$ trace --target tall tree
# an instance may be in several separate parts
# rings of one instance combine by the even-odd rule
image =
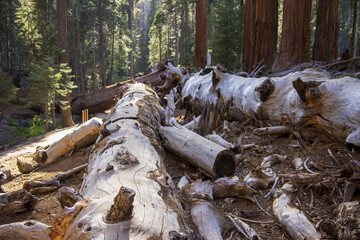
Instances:
[[[277,44],[278,11],[278,0],[269,0],[265,1],[261,0],[245,0],[245,7],[244,40],[243,66],[243,70],[250,73],[262,60],[267,67],[272,67],[276,56]]]
[[[352,28],[351,43],[351,53],[353,57],[356,55],[356,51],[357,33],[357,29],[358,11],[358,0],[353,0],[353,24]]]
[[[317,12],[316,25],[315,40],[313,50],[313,60],[327,62],[337,59],[338,55],[338,0],[328,0],[326,1],[317,1]]]
[[[280,52],[276,68],[282,68],[301,63],[310,61],[310,24],[311,10],[312,0],[284,0],[283,18],[281,39],[280,46]]]
[[[133,65],[134,61],[133,53],[134,49],[133,28],[133,20],[134,4],[134,0],[128,0],[129,5],[128,14],[128,23],[129,31],[130,45],[130,49],[128,57],[129,57],[129,77],[132,78],[133,78],[134,72],[133,73],[134,68]]]
[[[100,75],[102,86],[103,87],[107,86],[106,85],[105,73],[104,46],[104,39],[103,26],[104,22],[103,9],[104,8],[103,4],[103,0],[99,0],[98,5],[98,21],[99,27],[98,31],[99,35],[99,59],[100,71]]]
[[[66,0],[57,0],[57,6],[58,14],[57,12],[58,20],[58,39],[61,51],[59,58],[59,63],[67,65],[69,64],[69,53],[67,35],[67,15]],[[61,122],[63,127],[73,126],[74,124],[71,113],[70,98],[69,83],[69,79],[62,77],[61,82],[62,94],[59,95],[61,112]]]
[[[207,52],[207,9],[206,0],[197,0],[196,5],[196,22],[195,43],[195,59],[194,64],[196,68],[203,68],[206,66]]]

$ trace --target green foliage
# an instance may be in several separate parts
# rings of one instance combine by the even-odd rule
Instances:
[[[3,72],[0,71],[0,105],[2,105],[10,103],[10,101],[14,100],[16,96],[16,90],[15,86],[12,83],[11,78],[6,77]]]
[[[241,63],[242,52],[243,20],[244,5],[240,5],[241,0],[215,0],[212,9],[212,15],[210,22],[213,29],[212,35],[212,39],[210,39],[210,44],[212,59],[212,63],[215,64],[220,63],[228,69],[231,70],[236,70],[240,69]]]

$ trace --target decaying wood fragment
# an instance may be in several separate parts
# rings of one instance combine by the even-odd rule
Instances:
[[[229,215],[227,215],[230,220],[236,227],[247,239],[254,240],[261,240],[261,238],[256,231],[252,228],[246,223],[240,219],[235,217],[233,217]]]
[[[235,164],[233,152],[217,144],[212,142],[180,125],[169,127],[160,126],[159,131],[163,139],[164,145],[168,150],[176,154],[192,164],[204,170],[204,172],[212,177],[231,176],[235,170]]]
[[[17,222],[8,224],[0,225],[0,239],[13,240],[25,239],[38,240],[50,240],[49,234],[50,234],[52,227],[47,225],[40,222],[29,220],[31,221]]]
[[[200,179],[199,179],[194,182],[190,184],[183,188],[183,192],[190,198],[198,198],[208,200],[213,200],[213,187],[210,181],[204,181],[204,182]]]
[[[270,127],[258,128],[254,130],[254,134],[259,135],[286,135],[290,133],[290,131],[288,127],[284,126],[276,126],[274,127]]]
[[[222,136],[217,135],[215,131],[213,133],[205,136],[205,138],[206,138],[211,141],[220,145],[228,149],[233,149],[236,147],[231,143],[230,143],[221,137]]]
[[[38,199],[25,190],[24,189],[20,189],[20,190],[12,192],[2,193],[0,195],[0,215],[12,215],[23,212],[28,211],[32,211],[37,203]]]
[[[29,180],[24,183],[23,188],[32,194],[37,195],[42,194],[53,191],[61,187],[61,182],[84,169],[89,164],[84,164],[69,170],[68,171],[64,173],[58,174],[53,178],[52,179],[44,180],[39,181]]]
[[[305,213],[294,207],[290,205],[290,201],[289,196],[283,193],[279,197],[274,200],[273,205],[273,212],[290,236],[295,240],[321,240],[321,234],[316,230],[311,222],[306,217]]]
[[[37,164],[34,160],[34,162],[30,162],[22,161],[21,159],[17,159],[17,165],[20,172],[25,174],[28,173],[29,173],[35,170],[37,166]]]
[[[230,178],[228,177],[224,177],[216,180],[213,185],[213,194],[214,198],[220,198],[235,197],[247,199],[251,201],[255,201],[254,200],[252,196],[255,192],[255,190],[251,188],[245,183],[241,181],[238,177],[234,177]]]
[[[58,194],[57,193],[57,198],[60,203],[62,208],[67,207],[72,207],[77,202],[84,200],[82,196],[72,188],[64,186],[60,188]]]
[[[113,223],[117,222],[124,221],[132,217],[133,203],[136,192],[133,190],[122,186],[119,192],[114,199],[114,203],[111,207],[106,216],[106,220]]]
[[[49,146],[46,150],[38,149],[36,154],[34,158],[35,161],[40,162],[46,164],[53,162],[64,155],[73,150],[77,150],[90,145],[95,142],[99,134],[101,122],[101,119],[95,118],[91,119],[74,130],[72,133],[68,134],[58,141]]]
[[[178,219],[179,206],[172,191],[160,184],[157,179],[164,179],[164,185],[170,186],[168,176],[162,162],[163,158],[163,153],[157,133],[161,120],[162,109],[155,93],[152,89],[142,84],[137,84],[129,85],[124,90],[121,98],[105,120],[103,125],[112,133],[107,136],[99,136],[90,154],[88,170],[79,193],[87,200],[77,202],[72,209],[85,201],[89,202],[81,210],[74,214],[69,213],[70,221],[65,225],[61,225],[60,218],[68,219],[65,207],[63,214],[56,217],[59,221],[56,229],[56,235],[68,239],[132,239],[136,240],[159,239],[168,239],[171,231],[183,232]],[[114,223],[106,220],[106,216],[109,211],[114,204],[114,199],[122,185],[134,190],[136,194],[133,200],[132,218],[127,220]]]

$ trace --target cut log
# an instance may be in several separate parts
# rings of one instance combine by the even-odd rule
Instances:
[[[224,112],[219,112],[224,119],[230,117],[234,120],[241,120],[247,117],[252,117],[261,120],[284,123],[293,127],[296,131],[300,131],[305,128],[314,129],[325,133],[334,140],[345,142],[349,135],[354,134],[348,139],[355,139],[360,133],[360,111],[359,105],[360,99],[360,85],[358,79],[347,77],[336,79],[330,79],[330,75],[326,72],[313,69],[306,69],[305,71],[292,73],[282,77],[264,78],[245,78],[225,73],[225,77],[217,85],[215,91],[212,88],[213,82],[211,73],[203,76],[197,74],[188,80],[182,90],[182,97],[184,102],[188,105],[186,109],[204,109],[208,103],[214,105],[222,101],[227,107]]]
[[[312,224],[307,218],[304,212],[301,211],[294,207],[290,206],[290,201],[289,197],[285,194],[281,194],[279,197],[274,200],[273,205],[273,212],[283,226],[291,237],[295,240],[321,240],[321,234],[316,230]]]
[[[13,240],[25,239],[34,240],[50,240],[49,233],[50,235],[51,230],[51,226],[49,226],[40,222],[34,221],[30,220],[32,221],[17,222],[8,224],[0,225],[0,239]]]
[[[93,144],[96,140],[99,134],[101,122],[101,119],[93,118],[88,121],[77,128],[71,133],[66,135],[61,139],[53,144],[45,150],[43,149],[38,149],[34,158],[35,161],[40,162],[44,164],[48,164],[53,162],[71,151],[80,149],[87,146]]]
[[[166,181],[167,175],[162,162],[161,146],[156,133],[160,123],[162,109],[154,91],[142,84],[129,85],[127,90],[104,122],[104,126],[112,133],[105,137],[100,135],[90,155],[88,170],[80,192],[87,202],[82,208],[75,213],[69,213],[70,218],[67,218],[66,210],[56,218],[58,223],[53,235],[67,239],[168,239],[171,231],[182,232],[178,219],[180,206],[173,195],[173,191],[169,191],[169,181],[165,184],[160,184],[157,179],[161,178]],[[118,222],[117,216],[114,222],[108,221],[106,215],[113,211],[111,205],[118,206],[118,201],[114,199],[122,186],[132,189],[136,193],[133,202],[132,218]],[[62,219],[70,219],[66,225],[62,225]],[[71,209],[75,210],[83,201],[77,203]]]
[[[180,125],[176,125],[171,127],[165,127],[161,126],[159,130],[166,148],[170,151],[183,158],[183,159],[205,171],[205,173],[212,177],[216,177],[229,176],[233,174],[235,170],[235,157],[233,152],[217,144],[212,142]]]
[[[32,211],[37,203],[38,199],[25,190],[24,189],[20,189],[20,190],[12,192],[4,193],[0,194],[0,216],[3,215],[12,215],[23,212],[28,211]]]

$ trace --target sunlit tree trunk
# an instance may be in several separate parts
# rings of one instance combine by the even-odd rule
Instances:
[[[278,17],[278,0],[245,0],[245,12],[244,35],[244,42],[243,65],[243,71],[251,72],[262,60],[267,67],[272,67],[276,56]]]
[[[195,43],[195,61],[194,63],[196,68],[203,68],[206,66],[207,52],[207,20],[207,13],[206,0],[197,0],[196,7],[196,22]]]
[[[313,60],[327,62],[337,59],[338,55],[338,0],[328,0],[326,1],[317,1],[317,15],[316,26],[315,39],[313,51]]]
[[[69,53],[67,37],[67,19],[66,0],[57,0],[58,20],[58,39],[60,47],[62,51],[59,57],[59,63],[62,64],[62,63],[69,64]],[[73,126],[74,124],[71,113],[70,98],[70,91],[65,96],[59,95],[60,104],[61,108],[61,122],[63,127]],[[62,90],[66,90],[65,86],[67,83],[65,79],[62,79]]]
[[[283,20],[282,29],[280,48],[280,52],[277,67],[275,68],[283,68],[297,64],[310,61],[310,20],[312,0],[284,0]]]

